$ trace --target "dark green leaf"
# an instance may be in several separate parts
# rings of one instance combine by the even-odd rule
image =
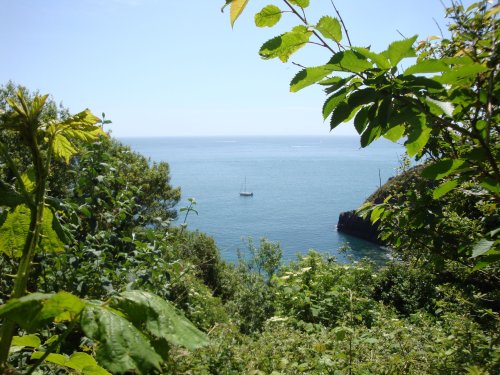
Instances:
[[[479,181],[481,186],[486,189],[493,193],[498,194],[500,193],[500,186],[498,182],[491,178],[487,177],[481,177]]]
[[[150,373],[155,369],[159,371],[162,359],[155,351],[144,335],[138,330],[126,319],[115,312],[101,305],[92,305],[88,304],[82,312],[81,325],[82,329],[86,336],[98,342],[96,357],[97,361],[106,368],[113,373],[118,373],[135,372],[141,374],[146,374]]]
[[[139,327],[142,327],[145,331],[156,339],[163,339],[175,345],[180,345],[190,349],[194,349],[207,344],[208,342],[206,335],[200,331],[187,319],[182,315],[167,301],[153,294],[142,291],[127,291],[115,296],[111,299],[110,306],[123,312],[132,323]]]
[[[332,130],[338,126],[341,123],[347,120],[348,120],[351,115],[351,114],[355,108],[349,105],[346,101],[341,101],[335,108],[332,114],[332,116],[330,122],[330,129]]]
[[[326,119],[339,104],[340,103],[346,98],[347,93],[347,89],[345,88],[343,89],[338,91],[329,97],[328,97],[323,106],[322,113],[323,111],[323,118]]]
[[[392,99],[389,97],[385,97],[380,103],[378,107],[377,114],[377,123],[383,127],[386,127],[390,120],[392,113]]]
[[[60,240],[65,244],[69,244],[73,241],[73,237],[71,231],[70,231],[65,227],[61,224],[60,219],[55,215],[53,215],[52,224],[52,228],[57,235]]]
[[[422,176],[431,179],[437,180],[447,176],[451,174],[464,164],[466,160],[456,159],[442,159],[427,166],[422,172]]]
[[[354,119],[354,124],[355,128],[358,133],[358,134],[362,134],[368,123],[368,117],[369,107],[363,107],[363,108],[359,110]]]
[[[324,89],[324,90],[326,94],[330,94],[345,86],[345,84],[353,78],[353,76],[346,77],[348,78],[335,77],[324,80],[318,83],[321,85],[329,86]]]
[[[367,146],[380,137],[382,132],[381,127],[373,121],[368,124],[368,126],[364,131],[361,136],[361,145],[363,148]]]
[[[376,90],[370,87],[363,89],[354,91],[353,93],[349,95],[348,100],[349,104],[353,107],[355,107],[375,102],[378,98],[378,94]]]

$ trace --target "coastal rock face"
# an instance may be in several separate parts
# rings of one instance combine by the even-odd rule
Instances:
[[[356,215],[355,210],[340,213],[337,228],[338,231],[381,245],[385,243],[378,238],[379,232],[377,224],[372,224],[368,218],[364,219]]]

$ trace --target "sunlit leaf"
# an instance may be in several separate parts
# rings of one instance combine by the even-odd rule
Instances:
[[[282,12],[277,6],[273,5],[269,5],[265,7],[259,12],[255,16],[255,23],[257,27],[271,27],[278,23],[282,16]]]
[[[471,63],[471,64],[455,66],[451,69],[440,76],[434,79],[443,84],[455,84],[459,83],[466,84],[474,80],[477,75],[484,72],[489,69],[484,65],[479,64],[475,63]]]
[[[392,67],[395,67],[403,58],[412,57],[416,56],[414,49],[412,47],[417,38],[417,35],[400,41],[396,41],[390,44],[387,50],[381,53],[388,58],[390,62]]]
[[[316,25],[316,29],[326,38],[333,40],[338,43],[342,40],[342,34],[341,25],[339,21],[335,18],[328,16],[323,16]]]
[[[328,65],[322,65],[324,66],[313,67],[304,69],[298,72],[292,80],[290,84],[290,92],[296,92],[306,87],[318,82],[332,72]]]
[[[263,44],[259,52],[260,56],[265,59],[279,58],[283,62],[287,62],[290,56],[305,45],[309,40],[312,33],[307,27],[300,25],[293,28],[292,31],[286,33],[272,39]]]
[[[243,11],[246,6],[248,2],[248,0],[233,0],[230,5],[230,18],[231,26],[234,26],[235,21],[236,21]]]
[[[11,299],[5,304],[0,307],[0,318],[11,320],[15,322],[22,328],[28,331],[34,331],[44,326],[55,319],[65,314],[74,317],[80,313],[84,304],[79,298],[66,292],[61,292],[54,294],[32,293],[17,299]]]
[[[455,188],[458,184],[458,180],[450,180],[445,182],[433,190],[433,197],[434,199],[438,199],[440,198]]]
[[[70,141],[64,136],[58,133],[54,138],[53,143],[53,151],[55,156],[65,160],[66,164],[68,164],[71,157],[77,153],[76,149]]]
[[[19,336],[14,336],[12,340],[11,347],[20,347],[18,348],[27,347],[37,348],[41,345],[41,341],[40,338],[36,335],[32,334],[27,334],[29,335]]]
[[[64,355],[55,353],[50,353],[45,359],[45,361],[61,366],[64,366],[68,359],[68,357]],[[32,354],[31,359],[36,360],[36,359],[40,359],[46,353],[44,352],[39,351]]]
[[[383,137],[393,142],[397,141],[403,137],[405,131],[405,127],[402,125],[399,125],[392,127],[383,134]]]
[[[391,66],[390,62],[388,61],[387,57],[382,54],[378,54],[373,52],[366,48],[358,47],[353,47],[352,49],[366,58],[370,60],[374,63],[375,63],[378,68],[383,69],[389,69]]]
[[[429,73],[444,72],[450,70],[449,65],[440,59],[429,59],[418,62],[417,64],[411,66],[404,71],[403,75],[408,75],[422,73]]]
[[[406,149],[409,156],[412,157],[419,153],[426,145],[429,140],[432,129],[424,125],[419,126],[414,126],[410,132],[407,140],[405,144]]]
[[[349,71],[355,73],[359,73],[365,70],[372,68],[373,64],[364,57],[364,56],[357,52],[350,50],[348,50],[335,55],[329,63],[335,63],[339,56],[340,58],[338,65],[345,71]]]
[[[298,6],[302,8],[307,8],[309,6],[310,2],[310,0],[289,0],[290,3]]]

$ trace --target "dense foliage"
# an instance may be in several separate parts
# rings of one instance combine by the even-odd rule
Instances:
[[[5,373],[106,374],[110,373],[273,374],[495,374],[500,372],[498,241],[498,84],[497,7],[480,2],[466,9],[457,3],[447,11],[453,22],[449,39],[430,38],[413,47],[416,37],[393,43],[382,54],[351,46],[342,19],[328,16],[311,25],[304,14],[310,0],[283,0],[287,12],[299,18],[302,24],[263,45],[260,56],[284,60],[314,37],[333,54],[328,64],[301,70],[291,82],[292,92],[319,82],[328,94],[323,110],[332,127],[353,118],[364,147],[381,136],[406,142],[408,153],[422,164],[388,183],[361,211],[380,223],[383,237],[393,248],[395,259],[380,269],[368,260],[340,265],[333,257],[311,252],[286,265],[281,263],[281,245],[262,239],[257,243],[250,239],[246,249],[240,250],[237,264],[224,263],[212,237],[188,230],[189,214],[196,212],[194,198],[180,209],[184,222],[174,225],[181,190],[171,187],[168,163],[153,163],[106,135],[102,127],[110,122],[85,111],[73,116],[48,98],[9,83],[0,90],[0,368]],[[256,26],[274,26],[285,12],[270,4],[255,16]],[[248,0],[229,0],[232,24],[240,16]],[[399,72],[400,61],[413,56],[410,67]]]

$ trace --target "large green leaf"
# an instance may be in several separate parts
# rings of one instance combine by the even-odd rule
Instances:
[[[344,88],[343,89],[338,91],[332,95],[330,95],[323,105],[323,119],[327,120],[326,119],[341,102],[343,102],[347,95],[347,90],[348,89]]]
[[[360,143],[363,148],[367,146],[377,139],[381,136],[382,130],[380,126],[375,122],[377,121],[371,121],[368,125],[364,131],[361,136]]]
[[[178,312],[171,303],[151,293],[140,291],[127,291],[111,298],[110,302],[110,306],[122,312],[130,321],[156,339],[163,339],[170,343],[183,346],[190,349],[194,349],[209,344],[206,335],[197,329],[191,322]]]
[[[426,177],[426,178],[438,180],[451,174],[459,168],[465,163],[465,160],[457,159],[442,159],[433,163],[426,167],[422,172],[422,176]]]
[[[99,364],[103,366],[113,373],[119,373],[134,372],[140,374],[147,374],[152,373],[155,369],[160,371],[160,365],[162,358],[158,355],[145,336],[125,318],[118,313],[102,305],[92,304],[88,304],[83,311],[80,323],[83,331],[89,338],[98,342],[96,353],[96,357]]]
[[[392,67],[395,67],[403,58],[412,57],[416,56],[414,49],[412,47],[417,38],[417,35],[400,41],[396,41],[390,44],[387,50],[382,53],[383,55],[387,57],[390,62]]]
[[[369,120],[368,115],[370,108],[371,107],[364,107],[359,110],[354,119],[354,124],[355,128],[358,133],[358,134],[362,134],[367,125]]]
[[[359,73],[364,71],[373,67],[373,64],[369,61],[361,54],[352,50],[347,50],[334,55],[330,63],[335,63],[340,56],[340,61],[338,61],[338,65],[342,68],[342,70],[351,72],[355,73]]]
[[[21,257],[29,228],[30,220],[30,210],[24,205],[18,205],[14,211],[9,213],[6,219],[0,229],[0,252],[1,252],[12,258]]]
[[[290,84],[290,92],[296,92],[306,87],[318,82],[332,72],[332,69],[327,65],[322,66],[306,68],[298,72],[292,80]]]
[[[14,336],[12,340],[10,349],[8,350],[11,352],[16,352],[21,350],[26,347],[37,348],[41,345],[41,341],[39,337],[33,334],[28,334],[30,335],[18,336]]]
[[[64,160],[68,164],[71,157],[77,153],[77,151],[73,144],[62,134],[58,134],[54,137],[53,144],[53,152],[55,156]]]
[[[312,33],[306,26],[300,25],[293,28],[292,31],[286,33],[265,42],[260,49],[259,53],[262,58],[267,59],[278,58],[283,62],[287,62],[290,56],[305,45],[309,40]]]
[[[328,16],[323,16],[316,25],[316,29],[326,38],[333,40],[338,43],[342,40],[342,34],[341,25],[339,21],[335,18]]]
[[[19,205],[13,211],[9,213],[6,220],[0,228],[0,251],[11,257],[21,257],[24,245],[29,229],[31,211],[26,205]],[[58,252],[64,250],[64,244],[59,238],[57,234],[52,228],[53,214],[46,206],[44,209],[42,227],[41,231],[42,235],[40,243],[40,248],[47,252]]]
[[[393,142],[395,142],[402,138],[405,132],[405,127],[402,125],[397,125],[388,129],[388,130],[384,132],[383,137]]]
[[[260,12],[255,15],[255,23],[257,27],[271,27],[278,23],[282,15],[282,11],[277,6],[273,5],[268,5],[263,8]]]
[[[424,124],[420,124],[419,126],[413,126],[408,134],[408,138],[405,144],[406,149],[409,156],[412,157],[418,154],[426,145],[429,140],[432,129]]]
[[[337,105],[333,111],[330,121],[330,129],[332,130],[337,127],[340,123],[348,121],[354,114],[353,113],[358,107],[351,106],[348,102],[344,100]]]
[[[5,304],[0,307],[0,318],[11,320],[15,322],[22,328],[30,332],[38,329],[55,320],[72,320],[80,313],[85,304],[77,297],[67,292],[60,292],[55,294],[32,293],[17,299],[11,299]]]

